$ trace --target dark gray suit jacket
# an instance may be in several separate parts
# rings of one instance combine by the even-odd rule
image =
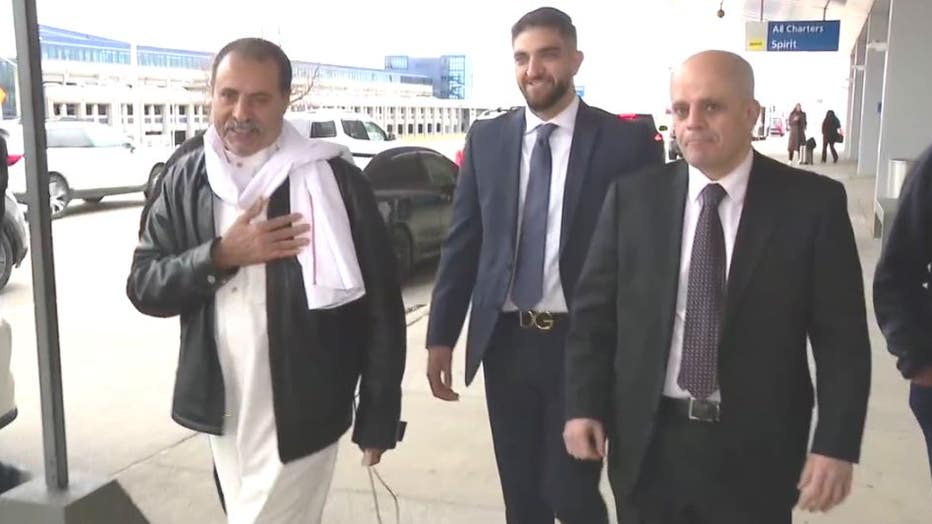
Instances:
[[[721,395],[721,426],[729,458],[723,473],[737,497],[754,497],[762,503],[792,504],[797,494],[795,489],[807,451],[814,396],[807,358],[807,338],[811,343],[816,365],[819,415],[810,451],[853,462],[858,461],[870,381],[870,352],[861,269],[842,184],[755,154],[731,263],[718,371]],[[567,348],[566,381],[568,418],[593,418],[604,422],[610,439],[609,473],[616,496],[628,496],[637,481],[645,452],[652,439],[665,381],[679,278],[684,212],[688,180],[687,165],[682,161],[620,179],[609,193],[576,293]]]
[[[515,257],[520,162],[525,116],[523,107],[494,119],[474,122],[469,133],[454,199],[453,218],[444,244],[432,299],[426,345],[456,345],[471,300],[472,308],[467,343],[466,384],[470,383],[477,371],[506,299]],[[653,141],[655,131],[640,123],[621,120],[616,116],[581,102],[576,120],[564,192],[560,260],[561,282],[569,304],[607,188],[618,175],[662,162],[662,153]]]

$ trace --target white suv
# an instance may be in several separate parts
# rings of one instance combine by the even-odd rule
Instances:
[[[55,218],[61,216],[72,199],[81,199],[95,204],[106,196],[147,191],[150,180],[157,176],[172,150],[168,148],[136,148],[128,138],[115,128],[104,124],[84,121],[46,121],[47,156],[51,214]],[[20,160],[10,167],[9,188],[21,202],[25,197],[26,187],[24,161]],[[21,157],[23,152],[22,129],[18,124],[4,126],[8,134],[9,154]]]
[[[287,113],[284,118],[292,123],[302,135],[310,138],[321,139],[347,146],[350,150],[358,167],[364,168],[375,155],[389,149],[401,146],[395,139],[394,135],[386,132],[374,121],[365,115],[349,112],[327,111],[314,111],[303,113]]]

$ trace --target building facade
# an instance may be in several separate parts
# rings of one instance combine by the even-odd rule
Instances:
[[[39,26],[47,117],[97,121],[118,127],[140,144],[176,145],[209,126],[208,86],[213,53],[139,45],[47,26]],[[292,111],[308,111],[316,109],[338,109],[366,114],[396,136],[462,133],[483,108],[471,106],[465,99],[466,57],[442,57],[451,73],[439,76],[419,73],[413,70],[365,68],[296,60],[292,62],[293,72]],[[0,88],[7,94],[2,106],[4,119],[17,117],[15,62],[12,58],[0,58]]]

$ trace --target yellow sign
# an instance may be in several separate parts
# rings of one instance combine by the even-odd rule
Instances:
[[[767,22],[751,21],[746,22],[746,51],[766,51],[767,47]]]
[[[1,86],[0,88],[0,105],[2,105],[5,101],[7,97],[7,93],[5,91]]]

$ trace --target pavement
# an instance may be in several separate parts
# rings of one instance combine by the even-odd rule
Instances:
[[[398,520],[393,495],[360,464],[361,452],[344,436],[331,492],[323,521],[330,524],[404,523],[409,524],[504,523],[504,511],[492,449],[481,374],[469,389],[462,386],[463,348],[456,351],[454,388],[461,394],[458,403],[443,403],[432,398],[426,382],[424,345],[428,307],[417,309],[408,316],[408,359],[404,382],[403,417],[409,424],[406,438],[397,449],[386,454],[376,471],[397,498]],[[103,382],[95,366],[76,356],[65,356],[66,374],[66,409],[70,411],[69,448],[74,469],[117,478],[151,523],[207,524],[224,522],[213,484],[206,438],[166,421],[175,352],[167,350],[155,357],[140,351],[125,361],[127,381],[146,388],[135,407],[115,407],[107,412],[88,409],[102,398],[132,390],[132,384],[106,387],[94,393]],[[907,406],[908,385],[900,378],[875,322],[870,297],[873,271],[880,251],[880,241],[872,237],[874,177],[856,176],[853,162],[811,166],[812,169],[844,182],[863,267],[874,364],[870,402],[861,463],[856,469],[853,493],[845,504],[826,515],[795,514],[794,523],[833,524],[916,524],[932,522],[932,487],[921,434]],[[0,433],[0,460],[6,449],[22,450],[25,464],[41,471],[40,430],[35,417],[27,418],[10,437]],[[110,352],[131,351],[141,331],[169,347],[177,344],[177,322],[137,318],[133,327],[136,336],[124,335]],[[777,143],[768,141],[757,146],[776,158],[786,160]],[[95,298],[85,294],[82,304],[92,309]],[[612,498],[605,478],[601,487],[611,505]],[[34,386],[31,377],[25,377],[26,389]],[[113,254],[125,262],[127,253]],[[67,400],[79,396],[84,404]],[[94,344],[90,334],[84,343]],[[65,330],[76,328],[63,322]]]

